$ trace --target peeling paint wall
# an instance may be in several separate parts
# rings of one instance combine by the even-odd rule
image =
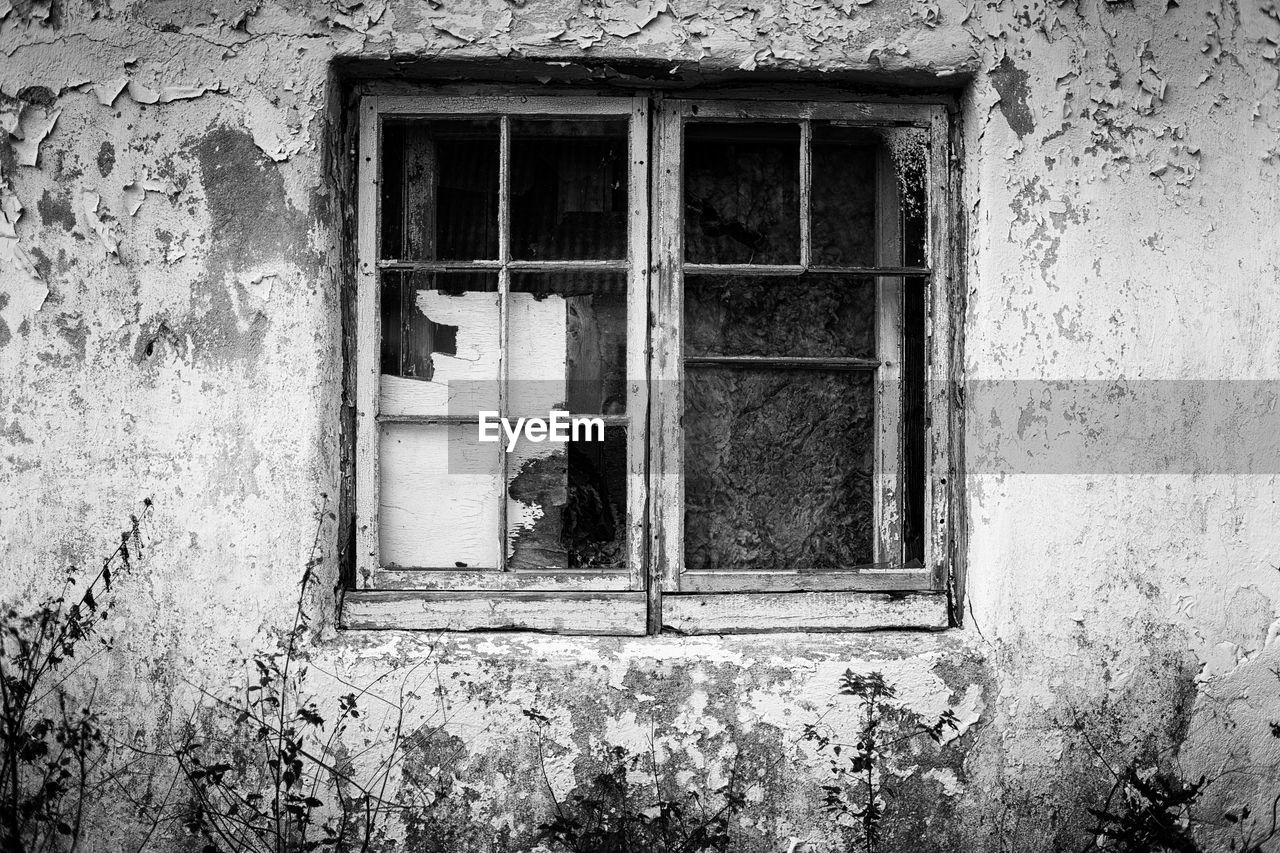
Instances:
[[[160,744],[186,720],[201,685],[227,684],[241,658],[287,621],[321,503],[342,493],[344,255],[341,100],[334,68],[362,60],[429,74],[432,61],[557,62],[545,74],[608,78],[627,62],[680,75],[791,72],[852,75],[864,84],[963,87],[964,375],[973,380],[1050,380],[1013,420],[976,396],[967,401],[968,454],[1032,427],[1047,437],[1107,427],[1111,391],[1071,408],[1055,404],[1052,381],[1275,380],[1280,374],[1280,12],[1271,0],[972,0],[714,0],[260,2],[167,0],[0,0],[0,549],[5,597],[33,596],[57,583],[64,562],[88,559],[143,494],[155,497],[154,539],[144,570],[130,578],[112,620],[115,649],[95,665],[118,738]],[[387,830],[398,849],[527,849],[550,807],[525,706],[547,713],[547,780],[561,798],[586,784],[607,747],[657,748],[681,785],[717,784],[739,755],[757,759],[743,822],[763,850],[828,850],[834,835],[819,806],[824,765],[799,738],[805,721],[850,707],[830,698],[843,668],[884,671],[923,718],[955,706],[962,726],[952,743],[904,759],[889,823],[890,849],[1047,851],[1072,848],[1109,779],[1082,732],[1120,761],[1136,755],[1177,761],[1187,778],[1248,766],[1214,791],[1220,806],[1269,806],[1280,772],[1269,723],[1280,718],[1278,473],[1239,465],[1234,436],[1250,422],[1247,406],[1186,467],[1182,433],[1195,427],[1176,399],[1153,439],[1171,464],[1045,472],[973,470],[966,479],[965,627],[942,634],[619,640],[503,635],[447,638],[335,631],[330,596],[316,598],[315,688],[322,698],[429,661],[431,678],[407,719],[445,741],[422,745],[406,772],[427,772],[445,754],[456,757],[456,801],[429,820],[410,817]],[[326,587],[336,582],[338,530],[324,527]],[[119,810],[103,850],[136,833],[135,817]]]

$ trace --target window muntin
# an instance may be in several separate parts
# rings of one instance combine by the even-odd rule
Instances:
[[[456,500],[468,501],[482,536],[451,528],[437,539],[464,542],[472,559],[436,560],[425,543],[406,564],[377,532],[380,514],[393,526],[407,497],[394,494],[370,516],[368,493],[380,494],[380,479],[359,471],[362,588],[343,617],[348,625],[400,624],[409,627],[524,627],[592,633],[639,633],[661,625],[687,631],[849,628],[947,624],[942,592],[949,502],[935,481],[949,445],[947,400],[929,380],[945,376],[950,336],[931,313],[945,293],[946,149],[946,113],[933,106],[667,101],[657,108],[650,170],[647,98],[364,98],[362,140],[380,123],[383,165],[400,184],[363,192],[381,199],[381,368],[377,412],[383,443],[388,429],[474,430],[477,405],[494,397],[504,412],[544,414],[552,401],[609,420],[606,442],[572,447],[524,444],[512,453],[477,452],[463,489],[434,489],[435,507],[408,526],[431,530],[424,516],[457,518]],[[468,339],[496,341],[428,405],[406,404],[399,386],[431,384]],[[585,490],[604,499],[572,535],[553,523],[529,536],[528,517],[565,516],[571,494]],[[484,304],[475,334],[414,306],[460,299]],[[559,332],[576,299],[592,312],[593,343],[586,351]],[[434,187],[415,162],[466,164]],[[441,204],[459,198],[468,229],[442,224]],[[806,435],[785,453],[770,445],[771,429]],[[410,142],[418,153],[386,150],[387,130]],[[472,173],[497,155],[497,181]],[[379,460],[401,465],[402,448],[379,449]]]

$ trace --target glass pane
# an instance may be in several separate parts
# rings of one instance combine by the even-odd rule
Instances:
[[[801,370],[740,370],[724,368],[694,368],[685,373],[685,563],[688,570],[833,570],[868,564],[872,561],[874,533],[874,375],[869,372],[824,372]]]
[[[884,131],[894,168],[903,236],[903,264],[909,266],[924,266],[929,263],[927,250],[929,201],[928,194],[928,180],[930,156],[928,136],[925,130],[918,128],[897,128]]]
[[[904,426],[903,485],[904,557],[908,566],[923,566],[925,525],[924,495],[925,477],[926,393],[927,385],[925,329],[925,308],[929,280],[921,278],[911,278],[904,282],[904,321],[902,381],[903,385],[903,420]]]
[[[383,423],[379,446],[379,543],[381,564],[385,567],[420,568],[494,568],[498,567],[500,472],[499,444],[477,442],[475,425],[447,426]]]
[[[929,137],[923,128],[866,128],[841,126],[838,122],[813,122],[812,127],[812,262],[820,266],[923,265],[927,208],[926,187]],[[877,193],[885,194],[877,207]],[[877,222],[877,211],[887,219]]]
[[[627,251],[628,156],[626,120],[517,120],[512,121],[511,168],[512,257],[518,260],[574,259],[625,259]]]
[[[711,123],[693,122],[685,126],[685,260],[696,263],[799,264],[799,125],[782,123]]]
[[[866,357],[876,356],[876,287],[874,278],[835,275],[775,276],[756,277],[685,275],[684,311],[686,356],[724,355]]]
[[[586,414],[623,414],[626,406],[626,274],[611,272],[513,273],[508,316],[509,359],[507,409],[514,414],[545,416],[553,407]]]
[[[508,460],[508,567],[514,569],[624,569],[626,565],[626,502],[627,438],[624,426],[589,429],[585,425],[569,442],[520,440]]]
[[[839,127],[816,121],[812,126],[812,261],[817,265],[871,266],[876,264],[876,186],[877,160],[880,150],[879,137],[867,129]]]
[[[384,122],[382,158],[382,257],[391,259],[422,260],[461,260],[494,259],[498,258],[498,208],[499,132],[497,119],[391,119]]]
[[[487,272],[443,273],[383,271],[381,289],[381,396],[379,410],[383,415],[426,415],[463,414],[474,416],[479,409],[497,409],[499,326],[497,274]]]

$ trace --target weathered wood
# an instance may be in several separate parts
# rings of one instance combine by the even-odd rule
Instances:
[[[807,269],[812,265],[812,124],[808,119],[800,123],[800,162],[799,166],[800,194],[799,204],[800,210],[800,266]]]
[[[815,265],[807,271],[817,274],[832,274],[882,276],[928,276],[931,272],[930,267],[901,266],[847,267],[837,266]]]
[[[613,571],[594,569],[586,571],[568,570],[515,570],[503,573],[490,570],[471,570],[452,567],[434,567],[414,569],[383,569],[372,574],[364,588],[384,590],[415,590],[469,592],[479,595],[494,591],[527,591],[550,592],[583,591],[633,591],[629,574],[624,570]]]
[[[452,272],[485,271],[495,272],[502,267],[501,261],[481,259],[467,261],[453,260],[426,260],[382,259],[377,262],[378,269],[386,270],[436,272]]]
[[[547,115],[572,116],[629,115],[634,104],[630,97],[579,94],[571,96],[517,96],[494,94],[481,97],[448,94],[428,95],[406,95],[384,96],[381,108],[384,113],[398,115],[491,115],[500,114],[539,117]]]
[[[743,572],[727,571],[723,572],[687,571],[681,575],[681,592],[811,592],[834,591],[917,591],[933,589],[933,572],[924,568],[916,570],[904,569],[895,570],[853,569],[846,571],[794,572],[769,572],[763,571]]]
[[[690,275],[700,275],[719,274],[731,276],[764,276],[793,277],[803,274],[807,268],[800,264],[755,264],[751,263],[735,264],[701,263],[682,263],[683,273]],[[672,227],[678,227],[682,224],[678,220]]]
[[[584,259],[580,260],[511,260],[507,266],[514,272],[577,272],[610,271],[624,272],[631,269],[631,260],[605,260]]]
[[[630,270],[630,262],[625,260],[511,260],[505,266],[514,272],[566,272],[625,271]],[[378,261],[378,269],[393,270],[435,272],[460,272],[481,270],[496,271],[504,266],[500,260],[473,260],[469,261],[447,260],[414,260],[392,259]]]
[[[388,591],[350,591],[343,602],[342,626],[351,629],[387,629],[454,631],[515,630],[553,632],[560,634],[640,636],[646,633],[646,600],[644,592],[486,592],[479,594],[466,592]]]
[[[651,235],[649,218],[650,130],[649,98],[643,94],[633,97],[629,123],[628,156],[628,264],[626,381],[627,385],[627,555],[630,588],[638,592],[649,587],[647,573],[649,564],[648,521],[649,492],[648,483],[649,414],[652,385],[649,379],[649,291]]]
[[[356,545],[355,562],[358,575],[378,568],[378,423],[380,356],[380,285],[376,263],[380,230],[379,221],[380,103],[378,96],[363,97],[359,104],[359,160],[357,172],[357,297],[355,342],[355,463]]]
[[[510,196],[511,130],[510,115],[503,115],[500,121],[498,225],[499,237],[499,260],[502,266],[499,272],[499,332],[498,411],[503,416],[508,415],[508,377],[510,368],[509,335],[510,260],[511,250]],[[510,540],[508,494],[508,459],[504,448],[500,447],[500,476],[497,484],[500,491],[498,496],[499,510],[497,537],[499,543],[498,564],[500,569],[505,572],[510,554]]]
[[[425,83],[420,81],[388,78],[371,79],[358,83],[355,88],[356,95],[377,95],[399,97],[446,97],[456,99],[489,99],[495,96],[495,81],[500,81],[500,96],[524,103],[528,98],[545,98],[557,101],[589,97],[605,99],[618,97],[618,90],[585,93],[573,72],[548,63],[538,70],[539,81],[531,81],[519,71],[506,76],[490,76],[486,81],[466,82],[458,79],[448,82]],[[716,97],[750,104],[773,103],[793,104],[798,101],[833,104],[843,108],[850,103],[851,95],[847,85],[836,82],[799,83],[737,79],[716,81]],[[956,96],[929,89],[899,89],[894,91],[858,93],[856,102],[867,105],[883,105],[910,110],[940,105],[958,108]],[[436,62],[442,79],[455,72],[461,79],[474,72],[474,61],[463,60],[452,63],[441,61]],[[622,76],[617,79],[632,89],[646,86],[648,78]],[[677,90],[666,92],[668,97],[694,101],[693,95]]]
[[[794,278],[806,273],[821,274],[835,274],[853,276],[918,276],[931,274],[929,267],[830,265],[805,266],[798,264],[735,264],[687,263],[682,266],[686,275],[714,275],[762,277],[767,276]]]
[[[938,630],[948,626],[946,597],[938,593],[913,593],[900,595],[862,592],[811,592],[807,593],[667,594],[663,603],[662,629],[685,634],[729,634],[763,632],[794,632],[849,631],[911,628]]]
[[[900,278],[880,275],[876,279],[877,331],[877,354],[881,364],[877,374],[876,394],[875,503],[876,534],[874,559],[879,562],[903,562],[902,464],[905,445],[903,430],[903,286]],[[894,162],[882,145],[876,156],[875,231],[876,264],[885,266],[900,265],[903,259],[901,204]]]
[[[934,269],[926,312],[926,336],[929,346],[926,362],[928,412],[933,413],[926,439],[926,565],[934,570],[936,587],[963,595],[963,571],[956,563],[962,558],[955,548],[955,530],[962,528],[955,498],[962,485],[963,424],[964,408],[961,397],[963,360],[961,354],[964,294],[956,279],[955,241],[962,230],[951,225],[962,213],[953,196],[950,125],[946,110],[939,105],[930,111],[928,264]],[[954,604],[952,615],[957,624],[963,611],[961,596]]]
[[[406,260],[374,262],[376,268],[430,272],[486,270],[498,273],[498,293],[443,294],[433,291],[417,291],[414,304],[434,323],[458,326],[456,354],[433,354],[431,380],[380,376],[381,408],[378,418],[385,428],[476,423],[475,411],[491,407],[511,416],[540,415],[563,402],[566,359],[564,298],[538,300],[529,294],[511,293],[513,271],[570,272],[629,270],[640,295],[629,310],[632,411],[640,413],[641,429],[630,428],[632,477],[642,488],[630,490],[629,501],[639,501],[629,513],[640,532],[629,533],[643,545],[646,383],[647,179],[647,97],[621,98],[533,98],[459,99],[384,98],[379,106],[385,115],[500,114],[498,259],[466,262],[434,260],[430,247],[414,249]],[[639,230],[631,235],[628,261],[513,261],[511,257],[511,115],[629,115],[632,125],[632,222]],[[521,588],[538,581],[524,577],[508,583],[505,574],[449,569],[450,561],[441,554],[426,562],[426,545],[441,527],[453,531],[444,538],[467,538],[461,529],[496,528],[499,563],[511,555],[507,517],[530,519],[532,514],[560,511],[558,507],[532,507],[507,496],[507,482],[514,474],[500,450],[492,502],[497,506],[497,524],[475,521],[491,501],[479,499],[446,470],[424,470],[447,464],[447,447],[434,462],[406,449],[403,441],[387,451],[399,470],[418,472],[414,478],[397,475],[389,485],[391,501],[382,511],[402,520],[393,525],[394,538],[381,543],[393,558],[365,573],[367,585],[384,588],[414,577],[432,587]],[[599,570],[578,574],[574,580],[587,589],[616,587],[618,571]],[[643,563],[633,561],[627,583],[634,591],[643,589]],[[414,520],[421,530],[402,523],[418,505],[439,510]],[[630,414],[603,416],[605,423],[634,426]],[[513,382],[533,393],[511,400]],[[405,490],[412,478],[423,497],[414,500]],[[417,184],[435,179],[419,168]],[[563,588],[569,579],[564,574],[555,579],[556,588]],[[417,567],[437,564],[442,569],[419,572]],[[419,224],[409,210],[399,212]]]
[[[452,424],[450,425],[469,424],[476,425],[480,422],[476,415],[446,415],[380,414],[377,419],[381,423]],[[606,415],[570,413],[571,424],[599,420],[606,426],[630,426],[630,415]]]
[[[657,156],[653,178],[653,221],[654,234],[653,263],[656,273],[651,280],[651,379],[654,389],[650,412],[652,521],[650,538],[653,567],[651,578],[651,617],[654,623],[661,624],[662,592],[678,591],[684,551],[683,510],[684,447],[681,427],[683,364],[683,216],[683,174],[682,170],[683,108],[663,102],[659,111],[654,150]]]
[[[733,119],[772,120],[781,121],[818,120],[832,121],[848,126],[880,126],[891,124],[927,127],[930,121],[928,108],[914,104],[793,100],[775,102],[760,100],[703,99],[689,100],[672,97],[667,102],[691,121]]]
[[[685,368],[704,366],[752,368],[756,369],[777,368],[823,370],[875,370],[881,367],[882,362],[878,359],[851,357],[810,357],[740,356],[689,356],[684,359]]]
[[[448,425],[476,425],[479,421],[477,416],[455,415],[379,414],[377,419],[379,423],[398,424],[422,424],[427,425],[431,424]],[[384,379],[396,377],[388,377],[384,375]]]
[[[490,627],[586,633],[643,633],[646,607],[654,630],[661,624],[688,631],[811,630],[946,626],[943,595],[888,596],[867,590],[941,589],[951,562],[956,421],[953,401],[956,335],[952,304],[950,126],[944,107],[919,103],[847,103],[836,101],[698,101],[661,99],[650,156],[648,97],[530,96],[474,97],[464,86],[453,93],[364,98],[360,105],[359,272],[357,319],[357,551],[360,569],[370,569],[367,582],[383,590],[414,585],[451,592],[379,592],[381,599],[352,594],[343,622],[355,626],[469,630]],[[796,276],[807,272],[896,278],[897,296],[880,288],[881,310],[900,301],[904,276],[930,277],[927,316],[930,426],[928,448],[926,569],[804,573],[688,572],[683,580],[685,594],[662,599],[662,590],[680,590],[683,559],[682,311],[684,274]],[[506,380],[512,375],[510,274],[514,271],[571,272],[629,269],[627,369],[628,415],[606,417],[628,422],[628,571],[487,572],[434,559],[435,570],[378,568],[378,426],[469,421],[424,382],[379,375],[378,269],[432,270],[487,270],[499,272],[499,294],[486,293],[497,315],[490,354],[495,379]],[[810,145],[802,145],[802,178],[810,197],[802,200],[801,265],[683,264],[681,128],[685,120],[758,118],[797,122],[828,120],[852,126],[906,125],[930,128],[929,260],[925,267],[901,267],[901,258],[881,254],[873,267],[812,266],[812,170]],[[378,113],[407,115],[505,115],[500,146],[500,255],[496,261],[442,262],[420,258],[378,262]],[[510,257],[510,115],[630,115],[630,217],[627,261],[512,261]],[[894,347],[882,341],[881,358],[836,360],[861,370],[876,367]],[[508,511],[505,474],[492,485],[499,513]],[[703,591],[738,590],[751,577],[762,593],[707,594]],[[621,621],[608,613],[622,606],[618,595],[631,596],[632,611]],[[498,556],[506,558],[507,523],[498,522]],[[571,593],[565,589],[617,589],[630,585],[630,593]],[[753,363],[759,367],[806,366],[805,360],[783,359],[789,364]],[[440,355],[432,364],[448,374],[450,356]],[[426,527],[454,517],[448,512],[421,522]],[[426,491],[457,493],[451,486],[430,485]],[[604,616],[582,615],[600,601]],[[689,359],[690,368],[720,359]],[[450,321],[425,310],[435,323]],[[459,361],[465,336],[459,327]],[[475,362],[457,366],[470,374]]]

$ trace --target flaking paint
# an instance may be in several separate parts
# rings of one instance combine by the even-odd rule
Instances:
[[[555,61],[545,75],[609,79],[642,62],[659,78],[779,72],[854,76],[862,84],[947,87],[961,92],[966,377],[985,379],[1275,379],[1280,367],[1277,188],[1280,183],[1280,18],[1265,0],[1018,2],[663,2],[303,2],[279,4],[159,2],[5,4],[0,16],[0,211],[0,540],[7,596],[33,595],[57,582],[61,562],[95,554],[141,495],[156,500],[154,540],[144,568],[120,587],[115,649],[94,672],[118,737],[162,744],[198,699],[193,685],[228,684],[240,658],[286,622],[321,496],[342,493],[344,163],[336,69],[384,60],[429,76],[433,62]],[[409,754],[407,773],[426,773],[458,754],[451,798],[388,829],[387,845],[446,850],[528,849],[550,806],[524,707],[547,714],[547,780],[560,798],[586,786],[608,746],[654,744],[681,785],[721,781],[736,756],[777,758],[753,781],[745,821],[767,850],[828,850],[833,835],[818,806],[824,766],[798,738],[803,724],[827,708],[843,668],[883,670],[922,719],[956,707],[962,730],[943,750],[898,758],[889,840],[911,839],[902,849],[1048,851],[1074,846],[1108,780],[1084,733],[1107,745],[1111,758],[1173,756],[1190,778],[1241,762],[1255,768],[1215,790],[1217,806],[1268,805],[1280,759],[1266,726],[1280,715],[1276,665],[1280,485],[1274,474],[1212,469],[1197,473],[972,473],[968,479],[965,626],[942,634],[618,640],[508,635],[441,637],[336,631],[330,594],[315,597],[314,686],[321,699],[430,660],[432,679],[409,719],[432,739]],[[973,407],[967,414],[975,444],[1018,421]],[[134,817],[117,808],[103,850],[138,831]],[[324,578],[333,585],[339,532],[326,527]],[[173,190],[147,192],[133,212],[126,187],[152,180]]]

